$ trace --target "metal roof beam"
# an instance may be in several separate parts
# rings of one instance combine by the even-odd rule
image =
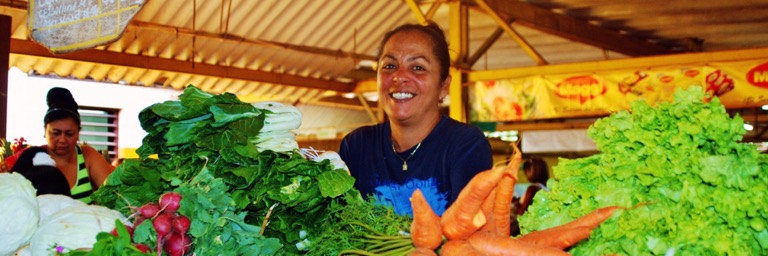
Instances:
[[[515,19],[515,23],[568,39],[631,56],[640,56],[659,55],[673,53],[670,49],[650,42],[633,38],[623,35],[618,32],[590,24],[588,22],[564,15],[558,14],[544,8],[520,1],[498,0],[485,0],[488,6],[495,10],[503,20]]]
[[[129,27],[137,30],[144,29],[153,30],[164,33],[206,38],[211,39],[236,42],[242,44],[247,44],[271,47],[279,49],[288,49],[305,53],[329,56],[351,58],[359,60],[376,60],[376,57],[371,55],[352,52],[346,52],[339,49],[328,49],[302,45],[298,45],[258,39],[254,40],[250,39],[244,37],[226,33],[213,33],[201,31],[196,31],[191,29],[133,20],[130,22]]]
[[[11,54],[16,54],[55,59],[94,63],[134,68],[147,69],[207,76],[227,78],[282,85],[303,87],[342,92],[351,92],[355,88],[355,84],[279,73],[214,65],[154,57],[91,49],[74,52],[66,54],[55,55],[46,48],[32,41],[15,39],[11,39],[10,48]]]

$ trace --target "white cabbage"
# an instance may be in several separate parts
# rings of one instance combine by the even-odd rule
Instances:
[[[68,207],[75,206],[83,207],[87,205],[83,202],[79,200],[75,200],[68,196],[55,194],[45,194],[37,197],[40,215],[39,225],[49,220],[50,216],[59,211],[63,209]]]
[[[22,175],[17,173],[0,173],[0,206],[2,206],[2,210],[0,210],[0,255],[12,255],[21,247],[28,243],[33,235],[38,226],[39,213],[36,196],[36,189],[32,186],[31,182]]]
[[[16,256],[32,256],[30,249],[29,244],[26,245],[18,250],[15,255]]]
[[[91,248],[96,241],[96,235],[100,232],[110,232],[115,226],[115,220],[118,219],[124,223],[128,223],[127,219],[119,212],[102,206],[94,205],[77,205],[73,202],[74,206],[65,207],[51,214],[45,222],[41,223],[37,230],[30,240],[30,245],[31,255],[35,256],[40,255],[51,255],[55,247],[59,246],[63,248],[64,252],[80,248]],[[66,200],[76,200],[67,197]]]

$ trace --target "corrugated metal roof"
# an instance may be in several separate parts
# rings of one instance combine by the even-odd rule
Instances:
[[[27,27],[27,1],[0,0],[0,14],[12,16],[11,66],[30,73],[112,82],[135,86],[151,86],[181,89],[191,84],[213,93],[233,92],[246,101],[274,101],[362,110],[359,100],[339,98],[342,93],[355,91],[355,82],[371,78],[375,73],[357,65],[361,60],[372,59],[382,34],[400,24],[418,22],[406,0],[181,0],[147,1],[118,40],[107,45],[69,54],[55,55],[31,41]],[[768,47],[768,0],[710,0],[692,1],[644,0],[485,0],[498,15],[513,21],[511,26],[549,65],[694,51],[713,51]],[[501,31],[497,23],[474,1],[462,1],[468,8],[468,64],[470,70],[491,70],[540,65],[520,43]],[[449,31],[449,5],[459,0],[416,0],[423,14],[435,10],[432,19]],[[368,115],[362,114],[358,120],[343,120],[354,123],[369,122]],[[322,114],[325,124],[342,123]],[[484,44],[491,45],[484,52]],[[589,32],[577,31],[584,27]]]

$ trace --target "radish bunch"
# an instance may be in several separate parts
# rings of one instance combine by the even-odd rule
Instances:
[[[170,256],[182,256],[191,252],[191,247],[192,243],[188,232],[191,222],[187,216],[182,215],[177,212],[182,198],[180,194],[175,192],[168,192],[160,196],[158,203],[151,202],[137,208],[135,215],[136,220],[134,224],[136,226],[140,225],[143,221],[151,221],[153,227],[157,234],[157,252],[159,256],[163,252]],[[128,227],[130,234],[132,228]]]

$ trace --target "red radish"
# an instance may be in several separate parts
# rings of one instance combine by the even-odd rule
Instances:
[[[171,226],[172,219],[174,218],[174,215],[169,213],[163,213],[155,217],[152,221],[153,227],[154,227],[159,237],[162,237],[171,232],[172,227]]]
[[[150,251],[150,247],[148,245],[144,244],[134,244],[134,245],[137,249],[143,253],[149,253]]]
[[[181,256],[185,254],[189,251],[191,244],[191,239],[186,234],[175,232],[171,232],[164,237],[164,242],[163,247],[167,253],[171,256]]]
[[[171,221],[172,230],[176,231],[180,233],[185,233],[189,230],[191,222],[189,218],[185,216],[181,215],[178,215],[173,218],[172,223]]]
[[[175,192],[168,192],[164,194],[159,198],[159,204],[162,210],[166,212],[175,213],[178,209],[180,205],[180,202],[182,198],[180,194]]]
[[[148,219],[154,218],[156,216],[161,212],[161,208],[159,204],[157,203],[148,203],[138,208],[137,211],[143,218]]]

